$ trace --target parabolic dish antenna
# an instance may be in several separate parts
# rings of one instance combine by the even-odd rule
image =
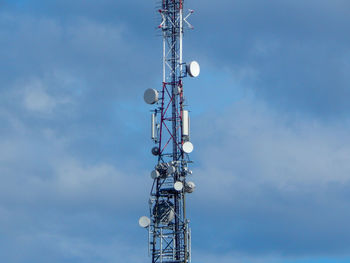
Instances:
[[[174,189],[179,192],[182,191],[183,187],[183,183],[179,181],[178,181],[174,183]]]
[[[149,227],[151,222],[149,218],[145,216],[143,216],[139,219],[139,223],[140,227],[146,228]]]
[[[195,189],[196,186],[195,186],[194,182],[188,181],[190,182],[186,182],[185,187],[185,191],[188,193],[193,193]]]
[[[198,77],[200,73],[200,66],[198,62],[197,61],[194,61],[190,62],[187,66],[187,70],[188,74],[192,77]]]
[[[159,155],[160,152],[158,147],[153,147],[152,150],[152,154],[156,156]]]
[[[152,179],[156,179],[156,178],[160,177],[160,174],[157,170],[153,170],[151,173],[151,177]]]
[[[147,89],[144,94],[144,101],[148,104],[153,104],[157,102],[159,97],[158,91],[154,89]]]
[[[183,151],[188,154],[192,152],[194,148],[193,144],[192,143],[188,141],[189,142],[185,142],[182,147]]]

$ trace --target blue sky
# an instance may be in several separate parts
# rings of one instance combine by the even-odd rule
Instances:
[[[270,1],[252,0],[186,1],[187,7],[197,11],[190,19],[196,30],[185,32],[185,60],[198,60],[201,65],[201,76],[197,79],[186,79],[185,92],[191,111],[192,140],[195,145],[193,175],[198,190],[189,197],[189,215],[191,219],[193,240],[193,262],[252,263],[350,263],[350,130],[349,78],[350,62],[350,3],[344,0]],[[0,261],[12,263],[69,263],[128,262],[151,262],[147,255],[147,234],[137,225],[138,217],[147,213],[147,201],[152,181],[149,175],[155,161],[150,153],[149,126],[149,107],[142,102],[144,89],[161,87],[161,40],[156,28],[159,18],[155,11],[156,1],[96,0],[0,0],[0,245]]]

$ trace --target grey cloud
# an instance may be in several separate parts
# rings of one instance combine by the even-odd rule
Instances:
[[[340,255],[349,256],[349,229],[346,225],[350,215],[346,209],[349,201],[348,188],[350,181],[349,173],[350,169],[349,163],[350,149],[348,134],[349,128],[348,123],[340,122],[329,126],[314,119],[294,119],[285,114],[275,112],[257,101],[245,101],[228,110],[219,117],[213,114],[196,123],[193,129],[193,137],[198,153],[195,158],[201,162],[195,171],[198,191],[193,202],[197,205],[191,208],[196,210],[193,221],[207,224],[207,228],[197,232],[203,240],[211,240],[202,245],[215,251],[238,253],[256,256],[273,254],[294,257],[312,256],[316,257]],[[212,239],[221,241],[212,245]],[[225,225],[225,228],[208,226]],[[199,132],[203,127],[207,127],[205,132]]]
[[[143,187],[151,181],[148,175],[151,168],[143,162],[151,158],[148,145],[141,144],[147,137],[144,130],[139,128],[148,120],[146,106],[139,106],[142,101],[142,91],[153,84],[153,65],[146,42],[140,42],[131,29],[129,23],[119,20],[112,22],[79,15],[62,20],[62,13],[56,16],[40,13],[40,9],[28,11],[27,2],[19,6],[9,4],[1,11],[0,21],[2,45],[1,52],[2,84],[0,90],[0,135],[0,175],[2,183],[0,197],[0,221],[3,226],[0,231],[0,242],[5,245],[0,248],[1,261],[12,262],[34,261],[39,262],[116,262],[124,252],[130,262],[146,262],[146,251],[135,250],[135,246],[146,240],[146,234],[136,226],[138,217],[147,211],[147,199],[149,188]],[[20,252],[13,247],[21,247]],[[141,236],[135,241],[135,235]]]
[[[61,137],[69,137],[71,141],[71,150],[86,153],[87,159],[108,157],[117,161],[120,148],[129,149],[130,144],[121,139],[131,132],[126,130],[124,123],[143,123],[139,120],[141,114],[132,110],[126,110],[123,105],[137,105],[142,103],[142,93],[144,89],[153,85],[153,65],[156,61],[151,59],[146,47],[139,42],[127,23],[119,20],[114,23],[110,23],[80,16],[62,21],[56,16],[51,17],[40,13],[33,15],[29,12],[24,14],[15,10],[4,10],[0,17],[1,31],[3,42],[1,54],[4,59],[0,62],[4,71],[1,75],[2,84],[0,92],[4,112],[29,125],[35,123],[31,128],[37,128],[54,127]],[[142,131],[134,127],[133,132],[134,139],[143,137]],[[55,114],[48,119],[50,110]],[[35,98],[36,102],[32,103],[30,98]],[[140,151],[138,147],[133,146],[136,151]],[[41,96],[41,104],[37,100]],[[109,140],[112,136],[116,140]],[[32,85],[37,82],[41,85]]]
[[[116,25],[112,25],[82,18],[78,18],[68,24],[61,22],[57,19],[42,17],[34,17],[9,13],[1,13],[3,47],[1,52],[4,59],[2,63],[7,75],[3,76],[5,83],[12,82],[17,79],[24,79],[32,77],[40,77],[60,71],[64,71],[73,76],[82,79],[89,92],[98,91],[93,95],[107,99],[111,96],[123,94],[127,97],[141,83],[147,83],[146,71],[150,69],[146,52],[141,52],[143,46],[137,46],[135,41],[128,39],[127,34],[128,28],[121,22]],[[132,58],[137,56],[140,62],[145,62],[145,64],[135,63]],[[138,74],[136,78],[132,78],[133,74]],[[78,89],[83,87],[74,87]]]
[[[134,251],[135,242],[131,236],[137,234],[137,221],[140,211],[144,211],[141,200],[147,195],[148,189],[143,187],[149,179],[147,172],[140,168],[140,164],[136,163],[121,167],[105,162],[98,162],[87,164],[69,151],[69,140],[57,137],[55,131],[51,129],[33,131],[31,127],[17,121],[10,125],[11,134],[2,134],[0,142],[0,176],[1,180],[0,193],[0,221],[2,225],[0,239],[5,245],[0,248],[1,260],[7,262],[22,262],[26,260],[41,262],[91,262],[98,260],[111,262],[125,252],[131,261],[145,256]],[[19,252],[12,248],[21,247]]]
[[[349,111],[347,101],[349,80],[347,76],[348,66],[348,48],[349,39],[346,33],[349,22],[347,10],[348,5],[347,1],[283,1],[271,1],[267,2],[255,1],[204,1],[197,5],[188,1],[188,7],[194,6],[197,12],[190,20],[197,28],[190,34],[186,34],[186,57],[205,61],[204,66],[211,64],[218,68],[230,67],[234,73],[242,68],[249,68],[257,73],[255,78],[249,77],[244,79],[244,85],[254,91],[257,96],[280,109],[293,112],[302,112],[323,118],[334,118],[343,117]],[[152,34],[157,34],[154,28],[159,21],[155,11],[156,2],[98,1],[49,1],[37,9],[29,5],[25,6],[43,17],[52,17],[62,25],[75,24],[77,19],[82,18],[104,25],[107,29],[121,24],[125,26],[123,47],[128,46],[132,47],[121,52],[122,56],[115,54],[116,50],[112,48],[110,53],[106,54],[104,50],[108,51],[108,43],[116,43],[109,36],[116,34],[112,31],[101,37],[101,31],[94,31],[92,35],[83,28],[76,29],[73,34],[67,34],[67,27],[62,28],[68,42],[63,44],[64,50],[72,51],[63,55],[64,60],[62,66],[74,69],[73,74],[81,74],[94,88],[104,84],[110,87],[92,95],[99,97],[104,94],[103,99],[122,94],[138,94],[128,88],[152,84],[160,70],[154,70],[157,66],[155,58],[160,54],[156,52],[157,38],[152,38]],[[84,37],[80,43],[87,43],[88,49],[81,45],[75,46],[68,36],[76,36],[71,40],[79,41],[78,37],[81,29]],[[120,93],[126,86],[129,92]],[[131,72],[137,72],[138,76],[133,76]],[[128,60],[137,57],[137,61]]]

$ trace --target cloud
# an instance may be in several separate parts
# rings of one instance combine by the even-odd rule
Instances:
[[[19,81],[26,81],[30,79],[41,79],[61,72],[80,80],[81,85],[73,88],[84,91],[84,95],[90,92],[96,102],[102,103],[112,99],[127,98],[134,94],[141,83],[150,83],[152,79],[150,72],[151,66],[154,62],[144,50],[143,46],[136,45],[135,35],[131,33],[127,25],[121,21],[110,23],[90,19],[83,17],[78,17],[73,20],[63,21],[56,17],[51,17],[40,15],[19,14],[15,12],[3,11],[0,15],[0,23],[4,30],[2,31],[3,47],[0,52],[4,59],[1,63],[5,71],[1,78],[4,84],[2,88],[13,85]],[[137,58],[137,63],[133,58]]]
[[[195,124],[193,135],[197,153],[195,157],[200,163],[195,170],[195,180],[198,186],[198,192],[193,203],[194,214],[196,223],[211,225],[225,225],[225,228],[218,227],[210,228],[199,233],[201,239],[207,236],[208,240],[221,240],[214,245],[209,242],[203,242],[214,251],[230,251],[258,257],[273,254],[300,257],[310,255],[318,257],[325,255],[349,255],[350,250],[348,237],[350,229],[346,226],[350,216],[347,210],[350,167],[349,162],[350,151],[348,122],[339,122],[332,125],[312,119],[293,118],[287,114],[277,112],[258,101],[244,100],[220,115],[210,114]]]
[[[346,100],[349,96],[348,82],[348,49],[350,38],[345,34],[347,26],[350,22],[347,14],[348,6],[347,1],[310,1],[306,3],[301,1],[271,1],[267,3],[259,1],[241,1],[221,1],[217,3],[206,1],[195,7],[198,11],[193,18],[193,23],[198,26],[195,32],[191,33],[187,39],[187,50],[191,55],[208,61],[218,69],[231,68],[233,72],[238,72],[243,68],[250,68],[255,72],[255,76],[247,76],[243,81],[244,87],[252,90],[257,97],[279,110],[308,114],[314,117],[335,119],[346,116],[350,110]]]
[[[39,113],[45,115],[50,115],[56,109],[60,103],[63,107],[69,102],[68,98],[56,98],[47,93],[47,88],[44,87],[43,83],[38,80],[34,80],[30,83],[24,87],[24,96],[23,101],[25,109],[26,109],[35,113]]]
[[[112,163],[102,162],[86,163],[76,156],[69,152],[70,140],[57,135],[59,131],[52,129],[35,129],[22,123],[11,127],[13,133],[4,135],[0,138],[0,176],[2,183],[0,187],[0,221],[3,226],[0,231],[0,241],[7,244],[0,248],[1,254],[1,260],[8,262],[22,262],[26,260],[32,260],[36,262],[55,262],[70,261],[77,262],[114,261],[123,253],[127,253],[126,258],[132,261],[145,257],[142,253],[135,250],[135,242],[125,234],[134,233],[137,228],[137,221],[140,211],[145,211],[142,206],[148,202],[140,202],[150,190],[143,187],[150,179],[138,164],[122,167]],[[19,254],[12,247],[21,246]]]
[[[238,253],[228,253],[212,254],[205,251],[194,251],[193,253],[195,256],[196,260],[206,263],[216,261],[224,263],[239,263],[243,262],[256,263],[268,263],[266,262],[275,263],[292,263],[290,262],[297,263],[346,263],[349,259],[341,257],[329,259],[315,258],[311,258],[307,257],[296,259],[291,258],[289,259],[281,255],[270,255],[255,257],[241,255]]]
[[[188,199],[193,237],[194,260],[232,262],[299,262],[349,256],[348,202],[349,198],[349,158],[350,154],[348,108],[348,46],[347,26],[349,22],[347,1],[268,1],[203,1],[199,5],[187,2],[198,11],[190,19],[197,29],[185,35],[186,59],[199,59],[203,70],[198,82],[186,80],[186,95],[193,111],[192,126],[192,139],[195,145],[193,179],[199,188]],[[147,211],[147,200],[151,184],[149,173],[155,161],[150,153],[151,143],[147,144],[148,134],[148,107],[141,105],[143,90],[161,84],[161,42],[153,28],[159,22],[151,2],[105,1],[33,1],[7,4],[0,14],[2,47],[0,101],[0,224],[6,227],[0,228],[1,260],[5,262],[75,262],[118,261],[123,254],[127,262],[146,262],[146,233],[137,227],[137,218]],[[13,247],[22,247],[19,252]]]

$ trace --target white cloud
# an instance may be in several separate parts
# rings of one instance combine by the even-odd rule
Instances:
[[[68,106],[73,106],[73,90],[64,90],[65,86],[65,82],[62,82],[62,87],[57,89],[57,87],[49,87],[54,81],[47,81],[45,77],[44,79],[33,79],[27,80],[25,85],[23,81],[17,84],[17,91],[16,89],[11,93],[12,97],[19,94],[22,96],[22,100],[24,109],[31,113],[35,114],[39,114],[40,116],[53,117],[55,113],[60,112],[67,111]],[[60,79],[56,79],[55,85],[60,85]]]
[[[259,186],[266,184],[273,186],[280,190],[285,190],[303,186],[306,187],[326,185],[333,182],[341,184],[350,182],[350,144],[349,127],[344,122],[330,125],[326,122],[298,118],[294,119],[285,114],[274,112],[257,102],[245,101],[228,110],[221,117],[210,116],[196,125],[195,129],[199,130],[203,127],[210,127],[198,134],[198,156],[203,166],[197,169],[205,187],[215,187],[220,195],[230,195],[232,191],[244,183],[246,187]],[[193,134],[195,139],[197,134]]]
[[[24,101],[24,105],[28,110],[41,113],[44,114],[48,114],[52,113],[52,112],[57,105],[57,101],[51,96],[49,95],[43,85],[40,81],[35,81],[25,87]]]
[[[27,204],[36,205],[37,200],[45,200],[50,203],[72,205],[80,205],[92,202],[102,204],[106,206],[123,206],[125,198],[129,200],[125,205],[135,204],[137,198],[142,201],[142,195],[148,191],[143,186],[148,178],[143,175],[147,172],[141,172],[142,176],[140,176],[140,171],[135,167],[120,168],[108,163],[96,163],[88,164],[79,160],[79,157],[71,155],[67,150],[69,142],[63,138],[58,138],[52,130],[45,129],[34,135],[30,134],[19,136],[9,136],[5,137],[0,140],[0,161],[2,165],[0,168],[0,178],[2,178],[2,183],[1,187],[4,191],[0,194],[4,197],[2,204],[8,207],[14,202],[25,205]],[[18,181],[22,181],[24,184],[17,185]],[[19,191],[14,192],[10,190],[15,188]],[[39,203],[37,205],[48,205]],[[142,205],[141,201],[138,205]]]
[[[120,24],[116,25],[101,23],[94,21],[86,19],[78,19],[76,23],[67,29],[66,35],[67,34],[69,38],[69,43],[71,47],[75,49],[79,52],[86,52],[86,54],[94,55],[98,55],[100,59],[105,55],[109,55],[110,56],[121,51],[120,49],[116,49],[116,47],[122,47],[124,52],[129,51],[129,47],[126,45],[124,45],[123,34],[125,33],[126,29],[125,25]]]
[[[190,205],[196,224],[211,226],[221,224],[215,230],[215,235],[204,227],[195,234],[219,239],[217,246],[223,251],[236,254],[244,253],[253,258],[260,258],[270,254],[283,255],[294,257],[329,255],[350,255],[349,238],[350,229],[346,222],[350,219],[350,215],[345,208],[349,201],[348,188],[350,184],[350,127],[346,121],[335,123],[296,116],[274,111],[257,101],[244,100],[220,115],[203,116],[202,120],[192,121],[193,132],[192,137],[196,146],[194,160],[201,164],[194,168],[193,180],[197,185],[197,191],[190,198]],[[216,246],[204,245],[216,256]]]
[[[0,190],[0,221],[3,226],[0,231],[0,242],[6,240],[6,245],[0,249],[1,259],[7,262],[22,262],[26,260],[32,260],[36,262],[60,262],[64,259],[74,259],[78,262],[115,262],[122,255],[131,262],[146,262],[146,248],[142,251],[135,247],[134,241],[130,241],[128,223],[132,225],[132,231],[137,228],[137,214],[141,211],[147,211],[147,200],[143,199],[149,191],[149,187],[144,187],[150,180],[144,171],[140,171],[137,166],[119,167],[112,163],[102,162],[86,163],[68,151],[69,140],[57,135],[57,131],[53,128],[35,129],[34,133],[32,127],[22,123],[18,126],[24,127],[28,132],[14,130],[13,134],[6,134],[0,138],[0,177],[1,181]],[[14,253],[13,246],[21,246],[21,253]],[[147,235],[142,235],[145,242]],[[103,238],[95,239],[102,234]],[[75,233],[82,230],[83,234]]]

